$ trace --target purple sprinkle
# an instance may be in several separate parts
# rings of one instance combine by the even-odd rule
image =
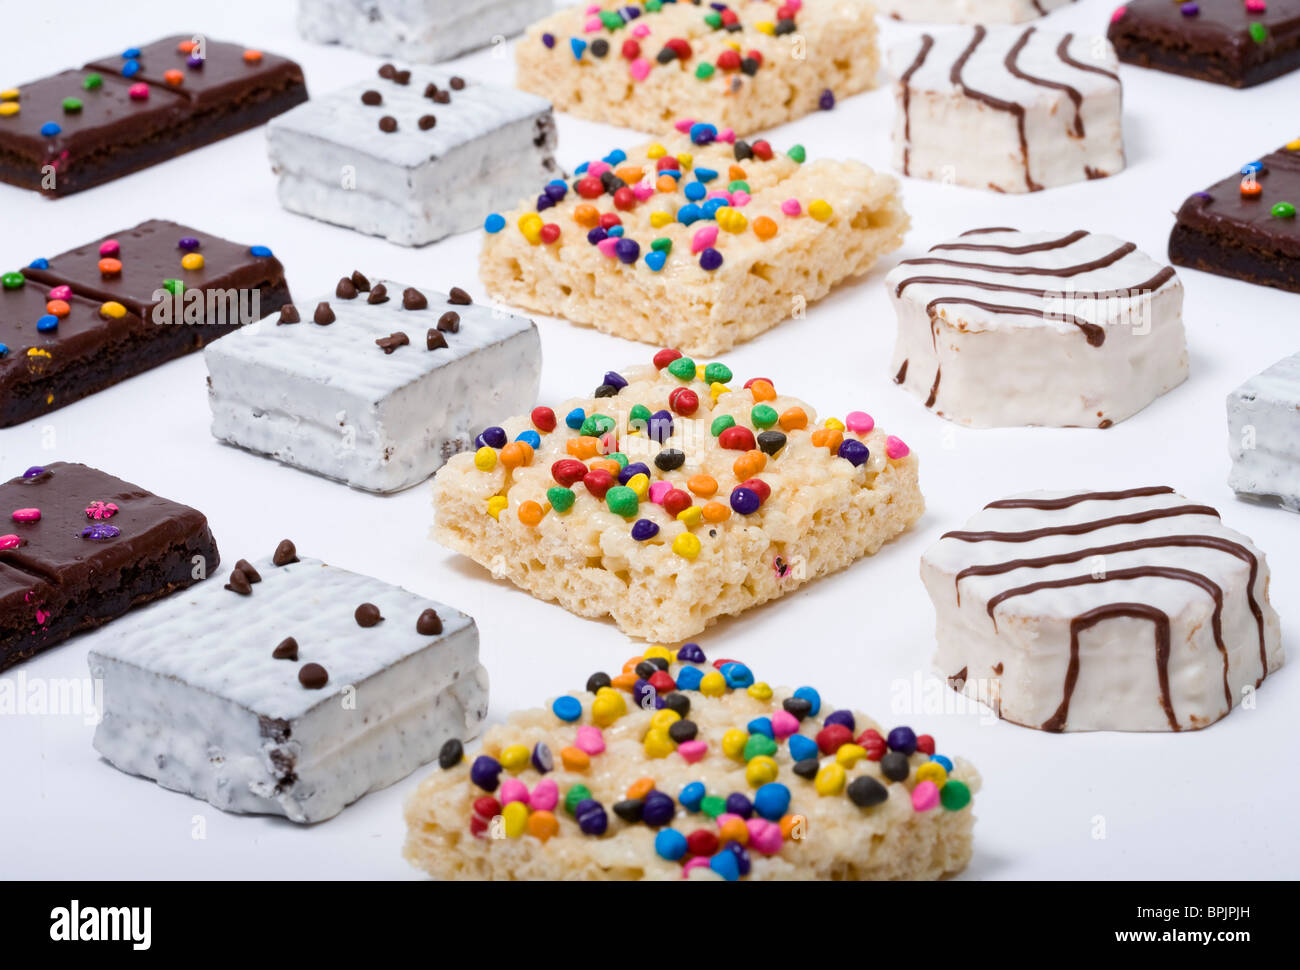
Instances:
[[[702,663],[706,661],[706,656],[698,644],[691,642],[685,644],[678,650],[677,657],[679,661],[693,663]]]
[[[549,747],[543,742],[538,742],[533,749],[530,760],[534,768],[543,774],[548,773],[554,769],[554,762],[553,755]]]
[[[97,523],[86,527],[80,532],[80,536],[84,539],[95,541],[101,541],[115,538],[121,535],[120,531],[117,527],[110,525],[101,523]]]
[[[45,473],[45,468],[41,466],[32,466],[23,473],[22,478],[27,479],[33,478]]]
[[[836,710],[824,718],[823,726],[829,726],[833,724],[840,724],[848,728],[851,732],[855,731],[856,722],[853,713],[848,710]]]
[[[639,245],[635,240],[624,238],[620,238],[615,245],[615,254],[620,261],[626,264],[634,264],[639,256],[640,249]]]
[[[549,49],[554,48],[556,40],[553,34],[546,32],[548,33],[543,33],[541,38],[544,45]]]
[[[838,450],[838,456],[848,461],[856,467],[864,464],[869,458],[869,449],[864,443],[850,437],[842,442]]]
[[[1199,6],[1195,3],[1185,3],[1180,7],[1181,12],[1184,17],[1193,17],[1198,15],[1200,11]]]
[[[629,385],[626,379],[616,372],[611,371],[605,373],[602,383],[612,386],[621,390]]]
[[[650,471],[647,465],[641,462],[630,463],[620,470],[618,477],[619,485],[625,485],[633,477],[638,474],[643,474],[649,477]]]
[[[608,232],[604,227],[596,226],[587,232],[587,239],[590,244],[595,245],[609,236]]]
[[[648,519],[639,519],[633,524],[631,532],[632,538],[639,542],[644,542],[652,538],[658,534],[660,530],[659,526],[654,522]]]
[[[641,14],[640,8],[632,6],[625,6],[619,11],[624,18],[626,22],[638,18]]]
[[[835,105],[835,98],[833,92],[829,89],[824,89],[819,98],[819,108],[822,110],[831,110]]]
[[[178,242],[178,247],[183,250],[190,251],[198,249],[200,245],[199,240],[193,237],[182,237]]]
[[[193,69],[202,69],[204,62],[204,58],[192,55],[187,58],[187,65]]]
[[[545,186],[544,191],[550,199],[556,202],[562,201],[566,197],[568,189],[567,185],[562,182],[552,182]]]
[[[547,194],[544,193],[538,196],[536,206],[536,210],[540,212],[555,205],[557,203]]]
[[[723,258],[720,252],[712,247],[706,247],[701,252],[699,260],[699,264],[704,270],[711,271],[718,269],[723,264]]]
[[[738,486],[731,492],[730,503],[734,511],[742,515],[750,515],[757,511],[761,504],[761,500],[756,492],[742,486]]]

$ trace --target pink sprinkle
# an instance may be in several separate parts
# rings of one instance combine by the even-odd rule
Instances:
[[[802,208],[798,200],[791,198],[781,204],[781,209],[784,214],[788,216],[795,217],[801,214]]]
[[[591,725],[585,725],[577,728],[575,746],[589,755],[596,755],[605,751],[606,747],[601,729]]]
[[[664,496],[673,489],[673,485],[669,481],[657,481],[650,485],[648,493],[652,502],[656,504],[662,505]]]
[[[650,34],[650,28],[644,24],[638,24],[633,28],[632,33],[635,38],[644,38]]]
[[[65,285],[62,285],[51,288],[49,295],[51,300],[67,300],[71,298],[73,294],[70,286]]]
[[[586,174],[597,178],[607,171],[611,171],[611,166],[604,161],[596,160],[589,163]]]
[[[751,196],[742,190],[732,193],[732,200],[731,205],[737,208],[742,207],[751,201]]]
[[[629,64],[629,72],[633,79],[637,81],[644,81],[647,77],[651,68],[650,62],[644,58],[638,57]]]
[[[746,823],[750,835],[749,842],[750,847],[766,855],[771,855],[780,851],[782,844],[782,835],[779,825],[770,821],[759,818],[750,818]]]
[[[102,257],[116,257],[120,251],[120,246],[117,240],[111,238],[100,245],[99,252]]]
[[[526,785],[518,779],[512,778],[502,781],[498,798],[503,806],[513,802],[522,802],[527,803],[529,799],[529,793]]]
[[[919,812],[929,811],[938,805],[940,798],[939,789],[933,781],[926,780],[917,784],[911,795],[914,809]]]
[[[802,0],[787,0],[784,4],[785,6],[789,7],[792,12],[798,12],[802,6]]]
[[[717,225],[708,225],[697,230],[692,239],[691,248],[692,254],[697,254],[706,248],[712,246],[717,239],[719,231]]]
[[[709,868],[710,857],[706,856],[694,856],[683,865],[683,878],[687,878],[689,874],[693,869],[700,868]]]
[[[729,143],[734,143],[736,135],[733,129],[727,128],[720,132],[717,137],[718,141]]]
[[[1116,23],[1125,16],[1127,10],[1126,6],[1120,6],[1114,10],[1111,16],[1111,23]]]
[[[776,739],[782,740],[796,733],[799,727],[799,721],[787,711],[781,710],[771,715],[771,722],[773,733]]]
[[[555,807],[558,801],[558,786],[554,780],[547,778],[538,782],[534,787],[529,799],[529,807],[536,811],[549,811]]]
[[[683,133],[688,133],[694,123],[694,119],[684,118],[676,122],[675,125],[676,130]]]
[[[874,420],[869,414],[859,411],[853,411],[846,415],[845,423],[848,430],[855,433],[864,434],[871,432],[874,428]]]
[[[597,243],[597,247],[601,253],[611,259],[616,258],[616,245],[621,237],[609,236]]]
[[[680,744],[677,749],[678,753],[689,763],[693,764],[701,760],[707,752],[707,743],[700,740],[691,740]]]
[[[643,180],[634,184],[631,188],[636,198],[640,201],[644,202],[654,194],[656,190],[653,184],[647,180]]]
[[[128,93],[131,99],[139,101],[147,100],[149,96],[149,88],[147,84],[143,83],[138,83],[131,86]]]
[[[599,32],[602,29],[603,25],[598,17],[591,17],[584,23],[584,32],[589,33]]]
[[[720,189],[716,189],[707,193],[705,200],[706,201],[713,199],[720,199],[726,201],[730,205],[731,196],[726,190]]]
[[[598,15],[602,9],[599,4],[589,4],[584,12],[588,15]]]
[[[26,523],[41,521],[41,511],[37,508],[22,508],[15,510],[12,514],[12,518],[15,522]]]
[[[90,503],[84,511],[88,518],[99,520],[110,518],[119,511],[118,506],[114,503],[106,503],[97,500]]]
[[[907,457],[910,453],[910,448],[899,438],[895,436],[888,436],[886,443],[886,453],[889,458],[895,460],[901,459]]]
[[[731,813],[721,813],[715,820],[719,828],[723,827],[728,822],[734,820],[743,820],[742,816]]]
[[[47,622],[52,614],[48,611],[38,608],[35,611],[35,618],[39,626],[44,626]]]
[[[12,534],[0,535],[0,550],[4,550],[16,548],[21,545],[22,539],[18,535]]]
[[[1254,13],[1261,13],[1266,12],[1267,7],[1264,0],[1245,0],[1245,7],[1247,11]]]

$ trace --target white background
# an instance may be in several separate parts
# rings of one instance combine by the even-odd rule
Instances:
[[[1173,212],[1185,197],[1300,134],[1300,73],[1245,92],[1124,66],[1128,169],[1114,178],[1013,197],[904,179],[903,192],[914,225],[904,248],[867,277],[724,358],[740,379],[761,374],[830,415],[863,408],[919,452],[928,511],[916,529],[875,556],[777,602],[717,625],[698,638],[708,655],[741,658],[771,684],[816,685],[835,703],[934,734],[943,753],[967,755],[983,773],[974,856],[964,878],[1243,878],[1300,876],[1300,843],[1293,818],[1300,791],[1293,753],[1300,687],[1290,666],[1265,681],[1257,706],[1193,734],[1051,736],[975,714],[901,709],[897,683],[930,676],[934,614],[916,573],[922,550],[989,500],[1029,488],[1101,489],[1163,483],[1220,508],[1224,521],[1254,538],[1267,553],[1288,652],[1297,650],[1300,516],[1238,501],[1228,488],[1224,396],[1241,381],[1300,348],[1300,296],[1183,270],[1192,375],[1187,383],[1112,430],[958,430],[930,413],[888,379],[895,324],[881,281],[886,269],[948,235],[984,225],[1113,233],[1163,260]],[[491,721],[582,685],[594,669],[616,671],[635,648],[611,623],[583,620],[527,596],[429,541],[429,485],[378,498],[216,443],[210,436],[202,358],[195,354],[0,435],[2,478],[55,459],[83,461],[206,512],[226,563],[267,554],[287,535],[303,552],[457,605],[477,618],[492,685]],[[402,857],[402,799],[427,769],[315,826],[300,827],[276,818],[234,816],[112,769],[90,747],[93,729],[76,716],[0,716],[0,875],[13,877],[414,878]],[[298,306],[310,307],[351,270],[484,295],[476,277],[477,233],[412,250],[283,212],[278,206],[260,129],[81,194],[54,201],[0,184],[0,269],[14,268],[157,216],[242,242],[268,244],[282,260]],[[346,49],[312,46],[298,37],[289,0],[7,3],[0,39],[0,88],[176,33],[197,32],[291,56],[304,66],[310,91],[319,94],[371,74],[379,62]],[[803,142],[810,158],[851,157],[888,170],[893,97],[884,86],[769,133],[776,149]],[[649,359],[654,349],[545,319],[541,402],[554,404],[595,387],[605,370]],[[559,116],[559,157],[565,167],[644,140],[635,134]],[[87,640],[80,637],[4,674],[8,677],[85,677]],[[1112,0],[1083,0],[1041,22],[1043,28],[1096,34],[1106,27]],[[467,79],[512,78],[513,58],[483,51],[456,62]],[[914,29],[888,23],[886,36]],[[202,815],[206,839],[192,837]]]

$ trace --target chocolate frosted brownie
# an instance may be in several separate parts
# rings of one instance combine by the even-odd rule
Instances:
[[[281,265],[265,245],[244,246],[164,220],[152,220],[49,259],[38,258],[20,272],[3,273],[0,291],[0,427],[13,425],[80,399],[166,361],[194,351],[223,334],[274,311],[291,300]]]
[[[5,517],[0,523],[0,671],[85,630],[97,627],[140,605],[197,582],[219,565],[219,553],[204,516],[194,509],[166,500],[110,475],[81,464],[59,462],[32,468],[0,486],[0,507]]]
[[[83,69],[71,70],[0,92],[0,180],[52,196],[66,195],[112,180],[255,126],[307,99],[301,67],[285,58],[197,36],[177,35],[92,62]]]
[[[1166,0],[1135,0],[1113,11],[1108,36],[1121,61],[1239,88],[1252,86],[1300,68],[1300,0],[1199,0],[1183,3]]]
[[[1174,263],[1258,284],[1300,293],[1300,227],[1297,223],[1297,207],[1300,203],[1300,139],[1296,139],[1277,151],[1242,166],[1241,173],[1232,175],[1203,191],[1191,195],[1180,208],[1169,242],[1169,259]]]

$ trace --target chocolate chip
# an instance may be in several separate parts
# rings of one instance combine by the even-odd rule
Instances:
[[[452,76],[449,82],[450,87],[454,90],[461,90],[465,88],[466,84],[465,80],[458,76]]]
[[[284,659],[297,661],[299,656],[299,647],[297,641],[292,637],[287,637],[274,650],[272,654],[274,659]]]
[[[444,104],[450,103],[451,99],[450,94],[446,91],[438,90],[431,96],[435,103]]]
[[[452,287],[449,294],[448,302],[453,305],[468,305],[472,304],[472,300],[469,294],[464,290],[458,287]]]
[[[276,325],[287,324],[295,324],[300,322],[300,316],[296,308],[293,304],[289,303],[283,305],[280,310],[280,315]]]
[[[381,304],[388,301],[387,290],[383,283],[373,285],[367,300],[368,304]]]
[[[284,539],[277,546],[274,552],[272,559],[273,564],[278,567],[297,562],[299,561],[294,543],[288,539]]]
[[[252,590],[249,579],[243,571],[237,568],[231,573],[229,582],[225,585],[225,589],[235,592],[240,595],[251,595]]]
[[[393,64],[389,63],[384,63],[379,67],[377,72],[379,77],[391,80],[396,74],[397,70]]]
[[[439,89],[435,83],[430,82],[426,86],[422,95],[426,98],[434,98]]]
[[[428,130],[433,128],[436,124],[437,120],[435,116],[431,114],[427,114],[420,117],[418,121],[418,127],[422,130]]]
[[[340,279],[336,287],[335,295],[339,298],[348,300],[355,299],[357,295],[357,289],[350,278],[345,277]]]
[[[599,38],[591,42],[590,50],[594,57],[603,58],[609,54],[609,42],[601,38]]]
[[[759,65],[757,59],[747,57],[742,59],[740,68],[743,73],[749,76],[754,76],[757,72]]]
[[[654,464],[660,471],[673,471],[683,466],[686,457],[683,451],[679,449],[665,448],[654,457]]]
[[[590,676],[586,684],[586,690],[591,693],[595,694],[603,687],[610,687],[612,683],[611,679],[607,673],[599,671]]]
[[[846,789],[846,793],[849,798],[856,806],[865,808],[880,804],[887,800],[889,793],[887,788],[874,778],[868,775],[861,775],[850,782]]]
[[[408,336],[403,332],[398,331],[393,333],[386,337],[377,338],[375,342],[386,354],[391,354],[399,347],[404,346],[410,343]]]
[[[668,694],[663,697],[665,707],[672,710],[682,718],[686,718],[690,710],[690,702],[688,697],[683,693],[674,691]]]
[[[785,699],[782,703],[784,710],[794,716],[797,720],[801,720],[806,717],[811,713],[812,706],[811,702],[805,698],[793,696]]]
[[[367,90],[361,94],[361,101],[368,106],[376,106],[382,103],[382,95],[377,90]]]
[[[599,398],[615,397],[619,392],[619,388],[609,384],[603,384],[595,390],[594,397]]]
[[[787,439],[785,434],[779,431],[769,430],[758,433],[757,442],[759,449],[769,456],[774,455],[782,449],[786,444]]]
[[[328,302],[322,302],[318,304],[313,317],[315,323],[322,326],[332,324],[336,318],[334,313]]]
[[[400,70],[393,75],[392,80],[399,85],[408,85],[411,78],[411,74],[410,70]]]
[[[907,779],[910,773],[910,764],[907,756],[898,751],[891,751],[882,757],[879,763],[881,772],[892,781],[903,781]]]
[[[443,631],[443,625],[436,611],[430,608],[423,611],[417,620],[416,628],[418,633],[429,636],[440,635]]]
[[[428,302],[424,294],[417,289],[413,288],[406,288],[403,292],[402,303],[405,310],[418,310],[427,308]]]
[[[368,292],[371,287],[369,280],[362,274],[358,271],[353,271],[350,278],[353,285],[358,292]]]
[[[378,608],[374,604],[366,602],[357,607],[354,614],[357,623],[361,626],[367,628],[372,627],[379,623],[383,618]]]
[[[431,328],[427,331],[426,340],[427,349],[431,351],[448,347],[447,341],[441,332],[434,328]]]
[[[792,767],[792,771],[801,778],[812,780],[817,774],[820,768],[820,764],[818,758],[808,758],[795,763]]]
[[[636,824],[642,820],[644,811],[644,799],[636,798],[630,798],[615,803],[612,807],[613,812],[621,819],[630,824]]]
[[[698,732],[698,728],[694,721],[687,719],[680,719],[671,723],[669,727],[669,737],[678,744],[694,740]]]
[[[253,566],[246,559],[241,559],[235,564],[235,569],[242,572],[250,583],[257,583],[261,582],[261,576]]]
[[[315,663],[307,663],[300,668],[298,678],[303,687],[310,689],[320,689],[328,683],[328,673],[324,667]]]
[[[455,333],[459,332],[460,322],[459,314],[454,311],[446,311],[439,319],[437,326],[438,330],[442,331]]]
[[[738,139],[733,146],[733,152],[734,158],[738,161],[744,161],[753,158],[754,154],[752,149],[748,142]]]
[[[464,755],[463,745],[460,740],[451,737],[440,749],[438,759],[440,767],[444,770],[449,770],[462,762]]]
[[[398,127],[397,119],[389,115],[385,115],[379,121],[378,126],[380,130],[386,133],[391,133],[396,131]]]

